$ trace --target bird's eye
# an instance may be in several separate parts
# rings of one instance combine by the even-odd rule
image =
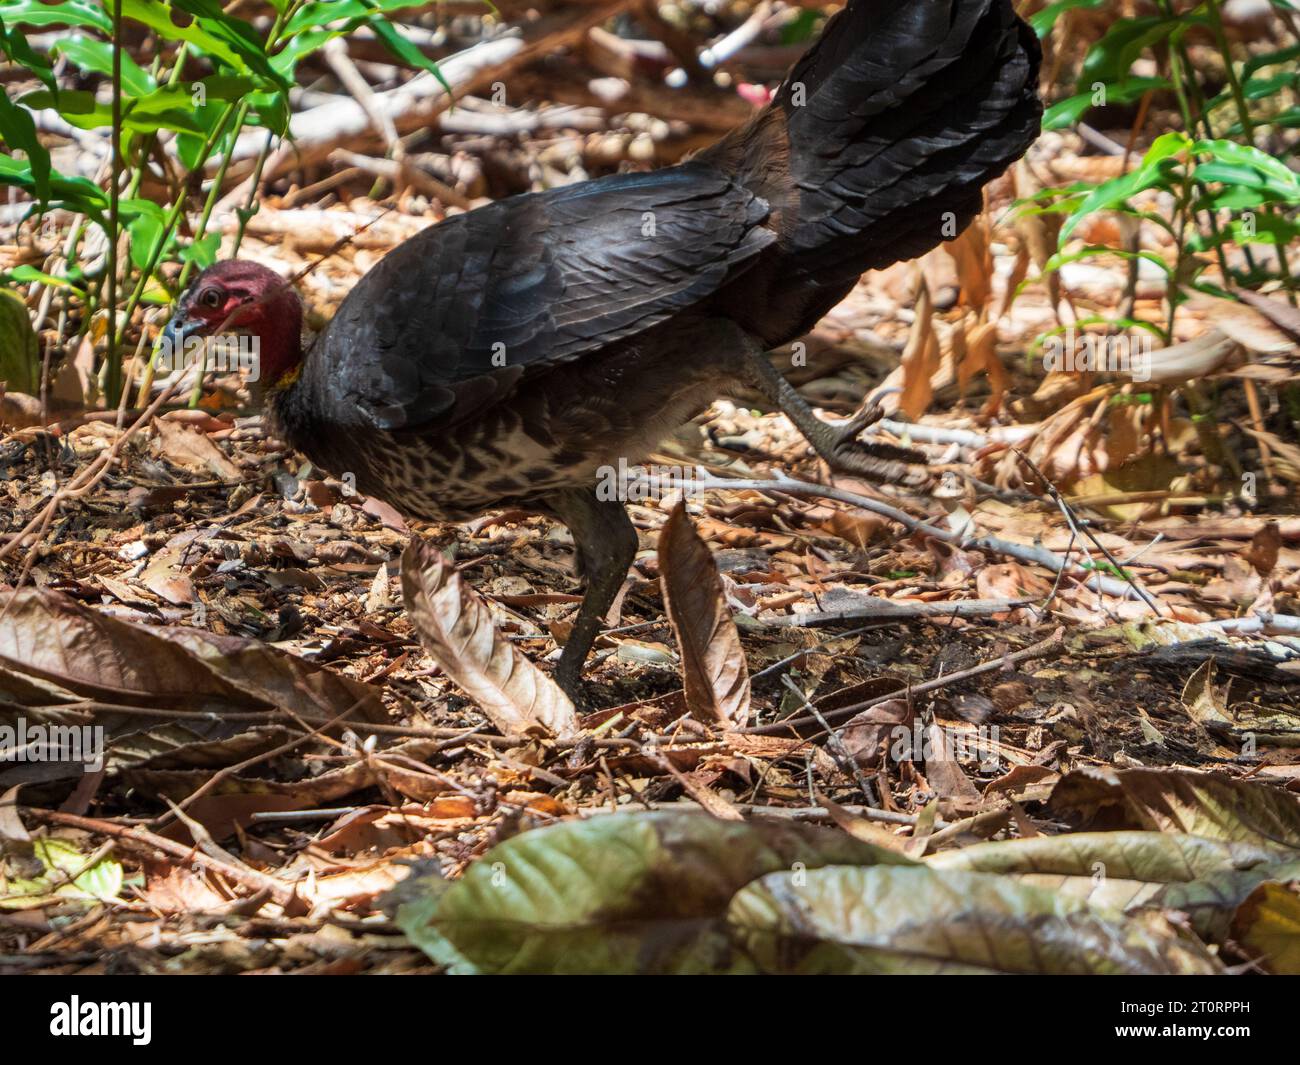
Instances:
[[[200,294],[200,302],[206,306],[215,308],[222,305],[222,297],[219,291],[214,288],[209,288]]]

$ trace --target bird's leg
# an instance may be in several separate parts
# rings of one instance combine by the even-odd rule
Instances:
[[[638,544],[637,534],[621,500],[600,500],[592,488],[559,491],[546,500],[547,507],[570,529],[577,549],[579,565],[587,580],[587,588],[571,633],[554,672],[555,679],[577,704],[583,701],[581,676],[586,657],[605,622],[605,617],[625,579],[635,556]]]
[[[754,385],[785,413],[823,459],[834,469],[880,482],[904,482],[915,476],[907,464],[923,464],[927,459],[919,452],[882,443],[859,441],[858,435],[882,416],[883,410],[874,402],[865,402],[853,416],[841,423],[830,423],[819,418],[797,391],[771,363],[759,345],[748,343],[744,355],[746,369]]]

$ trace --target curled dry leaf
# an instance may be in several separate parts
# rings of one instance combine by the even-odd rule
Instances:
[[[1296,882],[1287,883],[1267,882],[1259,885],[1241,905],[1234,918],[1232,927],[1235,939],[1252,952],[1267,971],[1280,975],[1300,975],[1300,898]]]
[[[561,689],[496,629],[485,599],[465,584],[437,549],[413,539],[403,554],[401,564],[402,593],[410,619],[424,647],[441,669],[464,691],[503,734],[516,734],[538,728],[558,736],[579,731],[574,706]]]
[[[156,447],[159,455],[178,466],[201,473],[208,473],[224,481],[237,481],[241,476],[239,468],[218,448],[206,434],[171,419],[160,418],[153,421],[156,434]]]
[[[726,917],[733,940],[752,957],[758,970],[771,973],[972,974],[1010,973],[1183,974],[1221,974],[1222,966],[1203,945],[1160,914],[1129,915],[996,875],[881,864],[775,872],[754,880],[734,896]]]
[[[1130,371],[1120,368],[1116,371],[1122,376],[1130,376],[1143,383],[1172,383],[1198,379],[1218,371],[1227,361],[1237,346],[1237,341],[1219,329],[1213,328],[1204,334],[1191,340],[1150,352],[1146,360],[1133,359]]]
[[[910,420],[918,420],[929,406],[933,393],[932,379],[941,366],[941,348],[933,319],[933,304],[928,287],[922,279],[915,305],[915,321],[900,363],[903,393],[898,399],[898,409],[904,412]]]
[[[1246,289],[1241,289],[1236,293],[1239,299],[1259,312],[1293,339],[1300,340],[1300,311],[1282,299],[1263,295]]]
[[[658,556],[665,609],[680,648],[686,703],[691,714],[702,722],[743,727],[748,721],[750,689],[747,667],[738,632],[727,607],[721,581],[711,554],[694,530],[682,504],[677,506],[660,532]]]
[[[1071,771],[1056,785],[1048,802],[1052,812],[1080,822],[1080,827],[1096,826],[1112,829],[1130,827],[1167,832],[1182,832],[1215,840],[1252,845],[1278,851],[1280,855],[1291,859],[1300,848],[1300,797],[1263,783],[1184,769],[1114,769],[1103,767],[1086,767]]]
[[[1268,576],[1277,565],[1279,553],[1282,545],[1282,539],[1280,529],[1276,521],[1268,521],[1254,534],[1248,547],[1243,553],[1243,557],[1252,565],[1261,577]]]
[[[1044,596],[1051,590],[1052,584],[1018,563],[1010,562],[1006,564],[987,566],[980,570],[976,577],[977,592],[983,598],[1002,599],[1015,599]]]
[[[985,307],[992,295],[991,282],[995,272],[990,246],[989,226],[987,216],[981,213],[959,236],[941,246],[955,261],[961,290],[960,297],[966,307],[978,311]]]

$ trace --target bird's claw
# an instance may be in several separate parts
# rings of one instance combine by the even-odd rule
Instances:
[[[576,670],[570,667],[562,658],[551,675],[555,682],[568,697],[579,712],[589,712],[596,708],[593,696],[588,684],[582,676],[581,662]]]
[[[825,423],[824,446],[816,448],[830,466],[838,472],[864,477],[872,481],[888,483],[906,483],[916,479],[915,474],[909,467],[927,462],[926,456],[917,451],[875,441],[863,441],[858,438],[862,431],[880,420],[885,411],[875,400],[865,404],[852,416],[843,423]]]

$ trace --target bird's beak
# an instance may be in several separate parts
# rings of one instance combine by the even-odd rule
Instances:
[[[207,323],[199,319],[189,317],[182,308],[178,308],[176,313],[164,328],[162,335],[164,341],[173,353],[180,353],[183,349],[184,342],[187,337],[204,335],[207,330]]]

